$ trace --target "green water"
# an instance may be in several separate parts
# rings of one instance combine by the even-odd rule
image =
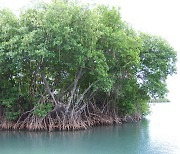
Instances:
[[[0,154],[180,154],[180,132],[179,120],[180,114],[178,105],[169,103],[165,104],[158,104],[152,107],[153,112],[143,120],[141,122],[135,123],[126,124],[119,126],[114,126],[98,127],[83,131],[69,132],[34,132],[0,131]]]

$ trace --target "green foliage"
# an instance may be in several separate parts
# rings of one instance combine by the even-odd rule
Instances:
[[[40,117],[44,117],[51,111],[53,106],[52,103],[39,104],[39,103],[35,105],[34,114]]]
[[[101,105],[105,102],[110,102],[111,105],[118,107],[120,114],[130,114],[134,112],[146,113],[148,109],[147,101],[151,98],[163,97],[167,93],[165,81],[168,75],[172,75],[175,71],[176,54],[173,49],[168,43],[161,38],[141,33],[139,36],[132,28],[122,21],[119,10],[115,8],[110,9],[104,6],[99,6],[95,8],[80,5],[73,3],[58,0],[51,3],[40,5],[24,10],[18,18],[10,10],[0,10],[0,103],[5,109],[7,119],[13,120],[26,111],[35,108],[34,114],[40,117],[44,117],[51,111],[55,104],[47,90],[43,75],[56,99],[64,92],[68,93],[62,98],[66,105],[70,93],[67,89],[74,81],[80,70],[82,70],[82,75],[78,83],[79,92],[81,93],[87,89],[94,82],[92,90],[96,91],[95,101]],[[46,97],[46,102],[41,101],[42,96]],[[86,99],[90,96],[88,92]]]
[[[19,118],[20,113],[18,112],[10,111],[6,110],[8,111],[5,111],[5,115],[7,119],[8,120],[12,121],[13,120],[17,120],[18,116]]]
[[[16,120],[18,117],[20,113],[18,109],[18,107],[16,103],[16,98],[11,97],[8,99],[3,99],[2,103],[1,103],[5,108],[5,116],[7,120]]]
[[[140,81],[141,86],[146,90],[148,95],[152,98],[163,98],[164,96],[167,92],[166,84],[166,80],[168,75],[171,75],[176,72],[175,64],[176,60],[176,54],[172,47],[164,40],[162,38],[154,36],[151,36],[147,34],[141,34],[140,36],[143,42],[142,47],[143,47],[141,51],[140,56],[141,65],[137,76]]]

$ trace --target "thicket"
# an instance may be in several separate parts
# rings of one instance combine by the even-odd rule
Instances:
[[[45,4],[37,5],[24,11],[18,16],[14,15],[10,10],[4,9],[0,10],[0,128],[8,129],[51,130],[58,129],[63,130],[87,128],[94,125],[120,123],[129,115],[138,119],[143,114],[148,113],[148,103],[150,99],[163,98],[167,92],[166,83],[167,76],[176,72],[175,66],[176,58],[176,54],[173,48],[162,38],[139,32],[137,32],[125,23],[121,18],[119,9],[102,6],[93,7],[85,6],[63,1],[55,1],[49,4]]]

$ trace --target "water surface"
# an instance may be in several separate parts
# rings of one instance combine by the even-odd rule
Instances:
[[[152,113],[140,122],[136,123],[125,124],[118,126],[114,126],[96,127],[88,130],[72,132],[39,132],[5,131],[0,131],[0,154],[180,154],[180,132],[179,120],[180,114],[179,109],[177,104],[169,103],[160,104],[152,105]]]

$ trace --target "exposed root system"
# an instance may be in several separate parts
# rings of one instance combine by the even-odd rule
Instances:
[[[91,104],[91,105],[84,107],[84,108],[80,113],[80,109],[79,112],[75,112],[75,109],[73,108],[66,114],[59,109],[54,110],[44,117],[39,117],[35,115],[34,116],[33,110],[27,112],[21,115],[21,117],[16,121],[8,121],[2,118],[1,119],[0,124],[0,128],[3,129],[9,130],[10,129],[15,130],[19,129],[21,130],[23,129],[32,131],[45,130],[49,131],[58,130],[76,130],[87,129],[87,128],[99,125],[105,125],[120,124],[123,122],[127,122],[130,117],[126,116],[123,118],[118,117],[114,109],[112,113],[107,110],[108,108],[101,110],[97,107],[95,105]],[[140,116],[136,115],[134,120],[140,120]]]

